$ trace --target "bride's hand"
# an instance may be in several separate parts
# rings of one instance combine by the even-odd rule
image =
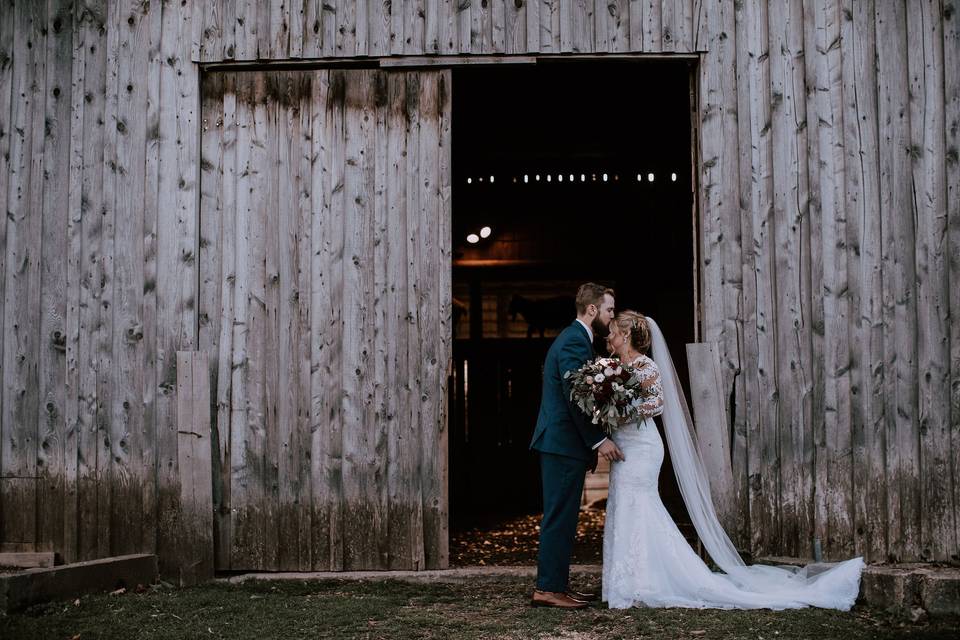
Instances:
[[[608,439],[598,447],[598,454],[609,462],[620,461],[626,460],[622,452],[616,444],[612,440]]]

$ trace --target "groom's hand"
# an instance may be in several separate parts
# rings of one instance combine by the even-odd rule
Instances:
[[[616,444],[612,440],[608,439],[598,447],[598,454],[609,462],[620,461],[626,460],[622,452]]]

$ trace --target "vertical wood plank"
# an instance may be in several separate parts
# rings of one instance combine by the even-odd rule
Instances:
[[[565,29],[569,30],[569,24],[564,28],[565,13],[561,11],[563,4],[560,0],[542,0],[540,16],[541,29],[540,34],[540,46],[539,50],[545,53],[549,52],[556,53],[563,51],[563,36]]]
[[[368,55],[377,57],[390,55],[391,50],[390,15],[393,7],[392,2],[386,3],[381,0],[365,0],[367,4],[368,38],[369,42],[367,50]],[[445,28],[442,23],[439,28]]]
[[[470,53],[473,49],[473,41],[476,35],[473,25],[473,17],[472,0],[470,3],[460,2],[456,2],[457,23],[459,39],[458,50],[459,53]]]
[[[471,47],[470,52],[476,54],[489,54],[492,50],[492,28],[490,16],[489,0],[485,2],[480,1],[476,2],[471,1],[469,10],[471,14]]]
[[[301,418],[306,400],[301,398],[301,343],[309,338],[309,333],[302,334],[300,294],[301,275],[305,269],[300,261],[302,257],[302,221],[310,218],[301,211],[304,206],[309,213],[309,199],[304,199],[300,159],[304,148],[304,131],[301,127],[304,109],[309,115],[309,74],[291,72],[280,76],[283,98],[277,132],[278,148],[277,160],[278,264],[278,306],[279,370],[275,381],[277,392],[277,425],[279,433],[278,465],[279,509],[279,565],[281,570],[299,570],[310,566],[309,541],[309,498],[303,498],[304,477],[303,472],[304,448],[301,438]]]
[[[310,0],[289,0],[289,40],[288,57],[292,59],[298,59],[303,57],[304,42],[305,36],[305,25],[306,7],[310,2]]]
[[[405,104],[407,127],[407,147],[406,166],[402,168],[406,182],[405,189],[406,200],[402,210],[406,223],[405,228],[407,293],[403,321],[407,335],[407,369],[405,383],[408,399],[404,441],[398,457],[402,461],[405,484],[401,491],[410,509],[405,523],[409,526],[411,555],[408,568],[418,570],[426,567],[424,531],[427,517],[423,508],[423,479],[419,471],[423,464],[424,448],[421,442],[423,435],[422,396],[426,382],[422,377],[423,353],[419,324],[420,302],[420,283],[424,277],[419,258],[421,252],[420,199],[423,194],[420,184],[420,172],[424,160],[421,156],[422,115],[429,107],[422,102],[424,95],[422,74],[409,74],[406,85]]]
[[[907,557],[915,557],[919,533],[916,527],[919,505],[916,481],[917,439],[912,420],[916,400],[915,347],[910,328],[904,326],[905,317],[914,315],[912,290],[914,285],[912,242],[913,224],[907,213],[910,209],[911,176],[909,156],[904,152],[910,148],[909,82],[906,54],[908,38],[906,16],[903,3],[880,3],[875,4],[877,41],[883,43],[877,50],[879,149],[879,214],[883,237],[883,271],[882,286],[885,353],[884,358],[884,408],[887,424],[886,460],[888,489],[887,506],[888,561],[898,562]],[[908,230],[909,238],[903,238],[903,233]]]
[[[375,444],[374,367],[373,263],[369,258],[373,251],[374,195],[372,191],[375,164],[375,116],[371,91],[374,73],[364,71],[346,75],[344,110],[345,126],[344,214],[343,316],[343,492],[345,507],[344,530],[344,568],[378,567],[380,529],[383,523],[377,505]]]
[[[269,57],[275,59],[284,59],[289,58],[291,13],[290,0],[269,0],[269,2],[261,2],[269,7]]]
[[[49,0],[44,27],[46,80],[45,85],[43,166],[42,183],[42,223],[40,253],[40,305],[38,369],[39,393],[37,465],[39,489],[43,497],[37,501],[37,542],[62,551],[65,537],[64,504],[67,497],[66,472],[70,424],[66,420],[68,399],[66,395],[67,373],[66,353],[68,276],[65,259],[68,255],[68,216],[71,127],[71,96],[73,3],[60,0]]]
[[[807,476],[809,505],[807,511],[809,522],[805,529],[801,526],[801,541],[814,545],[813,550],[821,549],[826,537],[825,471],[817,463],[824,439],[824,351],[823,328],[824,321],[823,300],[823,242],[821,233],[823,218],[821,186],[822,182],[820,155],[821,116],[820,101],[821,88],[826,86],[821,68],[821,62],[826,53],[826,47],[821,41],[822,31],[822,12],[817,0],[805,0],[802,6],[806,95],[807,156],[806,166],[809,189],[808,222],[806,226],[805,240],[809,257],[808,326],[807,337],[810,349],[809,365],[812,376],[810,406],[810,425],[804,444],[804,457]]]
[[[235,8],[234,21],[233,58],[239,60],[247,60],[256,59],[257,46],[256,39],[257,0],[235,0],[231,3]],[[229,54],[229,46],[226,50]]]
[[[631,50],[630,0],[616,0],[609,3],[603,15],[608,16],[607,28],[609,33],[609,51],[614,52],[626,52]]]
[[[81,7],[75,7],[71,14],[72,62],[70,100],[69,182],[67,200],[67,275],[65,325],[66,392],[64,457],[65,493],[63,508],[64,533],[61,554],[65,563],[76,562],[78,558],[79,508],[78,476],[79,452],[84,404],[81,385],[82,367],[80,347],[80,294],[83,258],[82,227],[84,211],[82,192],[85,101],[84,96],[85,61],[85,34],[82,24]],[[5,87],[4,78],[8,76],[4,64],[0,64],[0,118],[5,119],[9,113],[9,82]],[[5,160],[0,157],[0,211],[5,209],[6,187],[3,181],[5,174]],[[2,332],[3,277],[0,275],[0,336]],[[4,141],[0,138],[0,156],[4,156],[7,152]],[[0,224],[0,247],[3,243],[4,225]],[[0,273],[3,272],[3,252],[0,250]],[[5,125],[1,119],[0,128],[6,130]],[[0,3],[0,14],[6,7]],[[0,338],[0,353],[2,353],[2,338]],[[0,16],[0,24],[4,24],[4,18]]]
[[[682,21],[682,13],[678,16],[678,0],[661,0],[660,7],[661,34],[661,47],[663,51],[674,51],[676,48],[676,40],[679,29],[678,22]]]
[[[527,27],[526,22],[528,9],[532,3],[526,2],[515,2],[515,0],[500,0],[504,21],[502,29],[503,37],[503,52],[507,54],[523,53],[527,51]]]
[[[182,552],[178,569],[179,585],[186,586],[211,580],[214,575],[213,521],[210,422],[210,394],[207,353],[195,351],[182,351],[177,353],[177,384],[178,464],[180,476],[180,500],[183,507],[183,528],[180,534]]]
[[[280,421],[286,417],[281,413],[280,386],[281,352],[280,302],[279,236],[289,211],[287,202],[280,206],[278,194],[281,170],[278,146],[282,140],[279,131],[284,122],[284,113],[289,107],[289,97],[286,93],[288,73],[269,71],[266,75],[266,93],[262,122],[259,117],[260,107],[255,107],[258,141],[263,145],[253,169],[262,174],[258,199],[257,215],[259,226],[251,235],[257,248],[255,266],[251,269],[254,323],[262,328],[253,333],[256,374],[260,418],[257,425],[261,428],[256,448],[249,449],[250,459],[261,463],[254,481],[260,483],[261,503],[252,506],[252,512],[260,522],[262,539],[248,541],[259,544],[261,566],[279,569],[280,533],[280,511],[279,455],[280,439],[286,434],[281,432]]]
[[[153,476],[144,473],[143,443],[146,429],[141,403],[144,385],[145,345],[143,339],[143,255],[146,142],[147,128],[143,119],[146,113],[148,88],[145,83],[148,51],[139,44],[147,40],[150,16],[132,4],[120,7],[119,64],[117,81],[115,209],[113,336],[109,347],[113,357],[113,368],[109,381],[114,395],[110,408],[110,435],[113,476],[111,519],[118,532],[113,551],[121,555],[141,551],[144,483]]]
[[[642,9],[643,39],[643,52],[658,52],[662,50],[661,0],[643,0]]]
[[[373,145],[373,182],[369,188],[372,199],[372,261],[373,279],[371,321],[373,340],[372,375],[374,423],[371,443],[374,465],[374,496],[373,509],[377,523],[376,566],[385,569],[389,567],[391,549],[389,511],[388,472],[391,462],[388,456],[388,442],[391,411],[388,398],[394,393],[394,386],[386,386],[390,375],[388,357],[388,343],[393,337],[388,330],[387,320],[389,289],[393,284],[389,275],[388,254],[390,250],[388,228],[391,222],[388,217],[388,175],[389,171],[388,138],[390,100],[389,73],[379,73],[374,76],[373,93],[374,118],[371,144]]]
[[[322,47],[323,57],[333,57],[341,54],[339,48],[340,42],[337,37],[339,25],[338,10],[338,2],[334,1],[324,2],[321,0],[321,7],[320,11],[323,35],[322,42]],[[396,12],[402,18],[402,13]]]
[[[449,568],[449,468],[448,464],[449,414],[449,383],[452,370],[452,143],[452,75],[449,70],[439,73],[439,140],[437,153],[439,162],[438,177],[439,219],[437,223],[439,234],[435,257],[438,261],[434,271],[439,281],[437,287],[437,297],[439,305],[437,371],[439,378],[437,402],[439,414],[437,422],[438,437],[435,451],[434,494],[438,503],[436,518],[437,567],[443,569]]]
[[[438,44],[439,48],[438,52],[444,55],[456,55],[460,50],[459,30],[460,12],[458,0],[438,0]],[[387,44],[387,40],[383,39],[381,44]]]
[[[399,4],[394,10],[401,11],[404,23],[403,30],[403,53],[414,55],[422,53],[424,45],[426,12],[425,7],[426,0],[409,0],[409,2]]]
[[[303,58],[317,58],[322,56],[324,52],[324,4],[323,0],[304,0],[303,44],[301,54]]]
[[[163,5],[160,49],[162,62],[160,77],[159,129],[162,133],[159,141],[157,229],[156,361],[157,393],[155,405],[157,441],[158,489],[158,545],[161,573],[175,570],[166,563],[177,563],[177,539],[181,517],[175,405],[176,355],[177,350],[194,350],[196,337],[197,242],[196,213],[199,172],[197,150],[199,104],[197,68],[187,58],[183,43],[190,28],[190,12],[188,6]]]
[[[757,461],[758,473],[751,472],[751,517],[756,527],[752,546],[757,553],[768,553],[776,549],[778,539],[780,507],[779,466],[777,444],[778,426],[778,405],[775,350],[776,320],[774,290],[774,261],[775,257],[773,207],[771,119],[770,77],[768,43],[768,21],[765,3],[749,2],[747,6],[748,34],[748,53],[750,57],[749,84],[751,103],[751,173],[754,186],[751,196],[752,226],[754,253],[754,276],[756,280],[756,330],[758,381],[758,395],[754,398],[759,405],[758,419],[751,434],[751,458]]]
[[[858,411],[854,413],[854,505],[855,549],[870,561],[885,560],[887,550],[885,446],[886,432],[884,398],[884,334],[882,304],[882,241],[879,211],[880,207],[877,94],[875,13],[873,3],[858,3],[854,10],[854,28],[856,39],[853,49],[856,118],[857,130],[853,131],[857,154],[848,153],[848,193],[856,199],[848,207],[848,219],[851,223],[848,242],[853,249],[851,272],[858,274],[851,287],[858,312],[851,329],[860,347],[852,370]]]
[[[14,17],[13,96],[6,223],[6,243],[4,303],[3,395],[0,434],[4,440],[0,496],[4,517],[0,530],[0,539],[10,542],[36,542],[37,515],[36,510],[38,436],[39,386],[37,354],[39,349],[40,274],[44,153],[45,37],[47,9],[45,3],[16,4]]]
[[[214,516],[214,543],[216,567],[229,568],[229,520],[225,515],[229,507],[229,447],[230,331],[233,322],[232,305],[232,292],[234,280],[232,231],[235,212],[234,181],[235,126],[233,74],[215,73],[205,75],[201,89],[201,156],[200,247],[199,350],[212,355],[209,362],[212,397],[211,433],[213,486],[212,501]]]
[[[104,282],[101,259],[103,224],[103,162],[105,131],[106,55],[105,2],[97,0],[78,6],[78,26],[83,44],[84,81],[80,89],[84,103],[82,124],[83,136],[80,182],[81,239],[82,249],[80,266],[78,367],[79,371],[77,484],[77,558],[83,560],[97,558],[97,494],[99,438],[98,407],[98,366],[96,342],[100,326],[101,298]]]
[[[570,51],[576,53],[591,53],[594,49],[594,0],[569,0],[571,5],[571,20]]]
[[[112,412],[115,395],[113,385],[113,349],[112,338],[114,327],[115,232],[117,191],[117,156],[119,81],[119,55],[120,29],[109,27],[119,23],[122,5],[118,2],[106,6],[106,48],[104,120],[103,188],[101,252],[99,256],[102,287],[100,303],[102,309],[95,340],[97,363],[97,552],[99,557],[110,556],[115,536],[112,523],[114,474]]]
[[[309,406],[308,413],[310,436],[309,446],[310,458],[309,468],[311,508],[311,562],[313,570],[323,570],[331,567],[331,524],[334,518],[334,496],[329,478],[328,426],[334,409],[325,393],[324,382],[330,374],[328,360],[331,327],[325,314],[327,287],[326,283],[329,249],[327,232],[330,224],[327,155],[328,140],[326,125],[328,98],[329,74],[325,71],[317,71],[312,76],[309,121],[309,173],[306,177],[310,192],[309,264],[304,266],[309,272],[309,288],[306,292],[305,306],[309,307],[309,378],[305,382],[309,390]]]
[[[734,489],[736,504],[743,508],[742,517],[731,520],[741,527],[748,525],[747,494],[746,419],[743,372],[741,368],[741,342],[743,338],[743,323],[741,312],[743,257],[740,250],[742,237],[739,186],[737,83],[736,27],[732,4],[722,2],[717,10],[710,13],[709,32],[709,52],[701,66],[699,82],[701,100],[699,118],[702,162],[700,166],[701,242],[705,258],[701,267],[704,277],[704,339],[721,343],[723,400],[735,392],[734,425],[732,458],[735,470],[739,471]],[[745,544],[748,531],[731,529],[729,533]]]
[[[407,184],[405,159],[408,155],[408,141],[410,126],[406,80],[410,74],[387,74],[387,169],[386,173],[387,239],[387,273],[391,274],[392,286],[388,289],[385,307],[384,332],[386,336],[385,385],[391,391],[386,394],[387,466],[385,481],[388,499],[387,526],[390,548],[387,568],[392,570],[411,567],[413,554],[411,529],[409,523],[412,511],[408,494],[410,489],[409,462],[406,458],[410,391],[407,379],[408,335],[406,320],[408,282],[407,265],[407,229],[404,211]]]
[[[524,52],[539,52],[541,49],[540,43],[541,29],[541,13],[544,8],[542,0],[526,0],[524,6],[525,13],[524,18],[526,29],[526,34],[524,40]]]
[[[608,7],[608,0],[594,0],[592,12],[593,16],[592,30],[593,32],[593,50],[597,52],[606,52],[610,51],[610,34],[608,26],[611,11]]]
[[[943,45],[944,49],[946,155],[946,201],[948,220],[948,239],[949,271],[948,275],[950,320],[950,408],[953,497],[955,547],[960,545],[960,257],[960,174],[960,77],[948,70],[960,68],[960,16],[957,12],[957,7],[954,3],[952,12],[944,11]],[[958,561],[955,555],[953,561]]]
[[[435,55],[441,53],[440,30],[440,23],[445,17],[440,13],[441,9],[444,5],[440,0],[425,0],[425,5],[424,9],[425,15],[424,34],[423,53],[430,55]]]
[[[236,33],[238,24],[237,11],[239,4],[238,0],[219,0],[222,2],[220,14],[221,31],[220,32],[220,46],[215,55],[222,55],[225,60],[235,59],[236,53]]]
[[[792,22],[787,3],[775,1],[769,4],[769,33],[772,155],[774,270],[770,276],[775,296],[775,320],[771,336],[775,344],[776,384],[778,388],[778,460],[781,486],[779,547],[785,555],[798,557],[799,531],[797,526],[801,511],[801,472],[803,432],[809,413],[801,402],[805,396],[803,367],[807,366],[800,353],[801,333],[807,329],[803,326],[801,281],[802,275],[800,236],[806,212],[806,175],[798,154],[805,146],[805,127],[799,127],[793,73],[793,60],[797,53],[789,40]],[[804,557],[811,555],[804,549]]]
[[[146,34],[148,67],[145,77],[147,95],[145,117],[146,128],[145,177],[143,219],[143,276],[142,285],[144,364],[142,395],[142,407],[145,432],[141,444],[150,482],[145,483],[143,497],[142,550],[157,552],[159,492],[157,478],[158,459],[157,422],[158,371],[157,366],[157,268],[159,203],[160,123],[160,79],[164,62],[160,45],[163,23],[161,6],[153,5],[149,15],[149,27]]]
[[[285,0],[259,0],[256,4],[256,12],[250,11],[250,15],[255,15],[255,24],[254,24],[256,48],[256,59],[260,60],[264,60],[273,58],[273,42],[271,29],[271,25],[273,21],[271,15],[273,7],[285,2]]]
[[[642,51],[644,46],[644,31],[643,8],[646,0],[629,0],[630,43],[630,49],[633,51]]]
[[[742,286],[741,307],[737,315],[742,318],[738,348],[743,366],[737,381],[736,409],[734,421],[735,429],[743,433],[745,462],[746,488],[741,500],[748,516],[743,530],[742,545],[754,551],[762,532],[759,515],[760,510],[754,506],[762,493],[761,476],[755,470],[759,465],[759,439],[756,435],[756,426],[759,422],[759,375],[755,364],[758,359],[758,346],[756,338],[757,308],[757,280],[754,269],[756,259],[755,255],[753,223],[753,108],[751,76],[753,65],[750,55],[747,9],[742,3],[733,5],[736,57],[737,109],[737,140],[739,176],[738,193],[742,254]],[[708,36],[702,43],[710,45]]]
[[[420,467],[423,505],[423,539],[426,568],[438,568],[442,512],[437,449],[441,426],[439,422],[443,387],[439,375],[443,368],[439,360],[440,296],[438,291],[439,223],[439,122],[443,99],[440,89],[440,74],[424,72],[420,79],[419,167],[420,187],[417,226],[419,232],[418,279],[414,284],[418,306],[416,318],[420,344],[419,362],[420,442],[422,450]]]
[[[913,173],[913,208],[916,222],[916,258],[917,360],[920,373],[918,395],[921,489],[921,524],[920,557],[925,560],[946,561],[957,552],[954,535],[952,497],[948,482],[943,481],[950,476],[950,411],[946,400],[949,396],[949,306],[947,248],[946,186],[944,96],[943,8],[940,1],[909,2],[907,9],[908,47],[908,64],[910,75],[911,156]]]
[[[314,193],[323,193],[321,214],[313,217],[314,252],[312,276],[313,293],[311,302],[314,372],[311,380],[313,403],[312,411],[314,500],[320,513],[313,526],[315,553],[319,550],[329,570],[342,570],[344,566],[344,519],[342,473],[343,438],[342,385],[343,377],[343,293],[344,217],[343,145],[345,77],[341,71],[323,74],[314,102],[315,108],[323,107],[313,118],[314,157],[313,176]]]

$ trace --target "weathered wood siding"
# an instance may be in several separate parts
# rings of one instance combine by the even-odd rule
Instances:
[[[200,348],[214,354],[219,446],[218,567],[286,570],[439,567],[447,565],[446,434],[446,364],[450,358],[450,72],[357,71],[213,72],[204,79],[202,120]]]
[[[197,9],[192,46],[193,59],[205,62],[227,60],[281,60],[290,59],[479,54],[484,55],[544,53],[690,52],[694,50],[696,25],[708,19],[711,3],[700,0],[413,0],[258,0],[209,0]]]
[[[959,561],[958,540],[960,413],[958,270],[960,251],[957,130],[960,125],[957,67],[960,44],[956,3],[936,1],[748,0],[712,2],[696,36],[697,48],[707,48],[700,70],[701,214],[703,255],[704,339],[721,343],[732,419],[733,460],[742,514],[739,539],[757,554],[811,556],[816,538],[828,559],[863,554],[871,561]]]
[[[202,134],[198,61],[265,60],[452,55],[703,52],[697,80],[703,339],[720,343],[741,525],[735,536],[757,554],[810,554],[816,537],[829,558],[864,552],[870,560],[957,560],[960,495],[960,109],[960,18],[955,0],[771,0],[396,2],[140,2],[136,0],[0,0],[0,378],[0,540],[58,549],[68,560],[158,549],[164,562],[173,561],[180,515],[175,353],[216,344],[209,360],[216,370],[217,415],[276,406],[275,431],[247,431],[272,463],[277,503],[312,501],[310,521],[287,513],[262,539],[269,558],[280,537],[296,541],[279,566],[352,566],[362,561],[343,536],[349,526],[330,505],[346,495],[367,495],[391,533],[416,520],[390,520],[418,458],[403,455],[413,424],[437,420],[440,404],[412,402],[418,364],[388,334],[424,341],[419,331],[443,331],[439,325],[408,325],[406,312],[419,304],[419,289],[392,290],[393,273],[426,273],[437,255],[421,253],[408,216],[421,215],[417,165],[396,165],[397,157],[422,164],[435,140],[410,136],[391,125],[389,109],[331,111],[331,118],[354,136],[331,139],[325,158],[346,158],[375,137],[370,165],[326,165],[298,155],[319,104],[296,112],[282,100],[244,111],[236,89],[253,90],[241,74],[210,76],[235,87],[215,103],[227,122],[288,118],[271,148],[250,148],[252,130],[224,126],[221,141]],[[320,245],[321,256],[307,256],[305,228],[312,244],[330,232],[300,190],[309,168],[310,181],[341,179],[345,187],[329,195],[328,212],[363,209],[364,216],[339,219],[341,240]],[[253,197],[296,200],[300,219],[235,235]],[[228,560],[239,534],[256,541],[261,520],[219,514],[218,561]],[[397,463],[368,473],[337,458],[366,438]],[[363,357],[390,364],[361,380],[313,375],[316,364],[343,372]],[[312,336],[339,324],[345,341],[368,340],[367,352],[334,352]],[[276,182],[269,194],[248,189],[276,172],[269,158],[299,167],[299,182]],[[245,446],[219,434],[214,474],[232,480],[231,460]],[[262,259],[259,277],[222,288],[224,264],[251,268]],[[340,389],[348,394],[326,429],[313,429],[315,416]],[[236,355],[278,353],[271,367],[245,373]],[[242,313],[274,328],[255,336],[223,321]],[[346,190],[369,184],[388,186],[361,207]],[[287,413],[292,397],[312,399],[310,415]],[[286,297],[310,286],[312,304],[293,308]],[[269,485],[250,485],[246,504],[263,504]],[[425,528],[406,529],[413,563]],[[200,193],[211,171],[223,171],[222,187]],[[303,475],[341,477],[341,484],[308,485]],[[266,394],[266,382],[283,379],[283,397]],[[230,504],[236,484],[227,482],[216,504]],[[364,272],[336,251],[361,253]],[[241,147],[257,173],[238,171]],[[410,413],[391,427],[376,416]],[[201,208],[235,225],[215,227]],[[444,367],[442,342],[429,365]],[[422,485],[420,503],[442,487]],[[309,472],[298,456],[310,442]],[[434,178],[448,175],[441,153]],[[262,387],[238,397],[239,384]]]

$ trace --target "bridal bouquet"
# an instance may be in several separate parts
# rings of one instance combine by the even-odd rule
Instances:
[[[613,431],[622,425],[640,418],[640,406],[652,395],[642,388],[640,375],[636,369],[613,358],[598,358],[574,371],[569,371],[564,374],[565,379],[571,379],[571,388],[570,399],[609,435]]]

